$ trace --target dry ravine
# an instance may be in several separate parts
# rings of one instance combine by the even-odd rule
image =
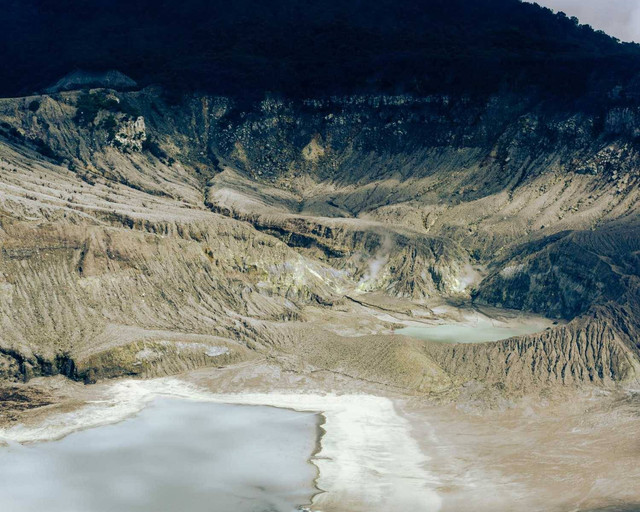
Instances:
[[[640,453],[637,446],[640,378],[640,111],[611,104],[597,111],[570,106],[560,110],[534,98],[505,94],[488,97],[376,95],[287,100],[268,95],[250,103],[200,93],[171,98],[159,87],[124,92],[105,88],[0,99],[0,427],[7,438],[63,414],[80,414],[93,400],[162,395],[277,406],[326,414],[327,429],[320,454],[355,449],[330,429],[358,429],[357,407],[381,410],[380,423],[398,432],[403,460],[385,452],[383,427],[380,442],[362,445],[363,453],[387,457],[400,480],[393,480],[382,466],[371,474],[349,472],[353,485],[372,479],[371,494],[335,487],[314,497],[313,511],[393,510],[384,488],[403,489],[407,508],[427,499],[432,510],[489,510],[638,510]],[[541,327],[524,334],[480,343],[446,343],[394,333],[404,326],[458,325],[512,327],[527,320]],[[336,465],[318,456],[319,485],[338,482]],[[529,467],[518,463],[509,442],[530,454]],[[401,479],[418,470],[429,492]],[[547,454],[533,440],[557,435]],[[541,477],[545,464],[555,467],[553,482]],[[476,446],[465,437],[476,431],[480,440]]]

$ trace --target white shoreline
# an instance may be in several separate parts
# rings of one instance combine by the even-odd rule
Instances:
[[[299,394],[288,392],[225,394],[216,394],[174,378],[120,381],[107,388],[108,400],[91,402],[77,411],[55,415],[36,426],[16,426],[0,430],[0,440],[23,443],[58,439],[76,431],[119,422],[139,412],[157,396],[163,396],[221,403],[271,406],[320,413],[325,417],[320,451],[310,461],[318,467],[317,486],[323,491],[315,495],[310,510],[320,512],[387,512],[391,510],[423,512],[437,512],[442,502],[435,490],[440,482],[424,468],[428,458],[423,455],[417,443],[411,436],[409,422],[396,413],[393,403],[390,399],[371,395]]]

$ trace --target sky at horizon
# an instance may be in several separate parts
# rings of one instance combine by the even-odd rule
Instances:
[[[603,30],[607,33],[624,41],[634,41],[640,43],[640,0],[535,0],[538,4],[552,9],[556,11],[563,11],[569,16],[577,16],[582,24],[588,24],[597,29]]]

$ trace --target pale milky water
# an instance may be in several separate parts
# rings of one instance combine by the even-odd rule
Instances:
[[[309,503],[315,491],[313,484],[317,469],[308,462],[317,444],[317,415],[261,406],[232,405],[159,398],[134,417],[120,423],[77,432],[57,441],[0,448],[0,506],[3,511],[16,512],[294,512],[297,506]]]
[[[552,323],[538,320],[533,322],[527,322],[519,325],[499,326],[494,326],[489,323],[485,323],[475,326],[460,324],[449,324],[430,326],[411,326],[395,330],[394,333],[430,341],[445,343],[476,343],[494,341],[510,338],[510,337],[530,334],[542,331]]]

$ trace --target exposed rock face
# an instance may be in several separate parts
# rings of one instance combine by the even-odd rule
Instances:
[[[534,243],[519,247],[504,258],[505,266],[484,280],[477,297],[488,303],[505,305],[512,308],[536,311],[559,317],[571,318],[586,311],[593,302],[619,301],[626,292],[629,280],[635,280],[637,254],[640,249],[640,229],[634,222],[624,227],[614,225],[589,231],[562,232]]]
[[[0,100],[0,375],[9,381],[59,373],[88,381],[120,375],[162,375],[202,366],[221,365],[262,356],[273,357],[301,371],[331,371],[405,389],[437,393],[473,379],[510,387],[630,382],[638,372],[638,285],[640,245],[638,207],[640,157],[634,137],[635,115],[616,106],[596,112],[552,108],[531,98],[503,96],[482,100],[459,97],[349,97],[293,102],[269,99],[247,107],[225,98],[194,96],[169,105],[159,90],[126,93],[98,91],[82,100],[90,114],[78,116],[79,92],[38,98],[38,109],[29,108],[33,98]],[[474,346],[432,346],[402,337],[346,337],[303,327],[312,310],[340,308],[346,294],[373,291],[426,305],[435,300],[469,300],[527,310],[574,321],[536,336]]]
[[[547,387],[557,385],[592,383],[608,385],[618,382],[637,383],[640,374],[639,351],[637,345],[637,337],[628,335],[628,326],[622,327],[624,313],[605,308],[596,310],[583,318],[577,319],[565,326],[547,330],[543,333],[485,345],[428,345],[428,351],[447,373],[462,382],[476,380],[524,392],[529,388]],[[633,325],[633,332],[637,332],[637,325]]]
[[[115,132],[114,139],[115,144],[122,149],[127,149],[137,151],[142,151],[144,143],[147,139],[144,117],[138,116],[135,120],[131,119],[125,119],[120,125]]]

